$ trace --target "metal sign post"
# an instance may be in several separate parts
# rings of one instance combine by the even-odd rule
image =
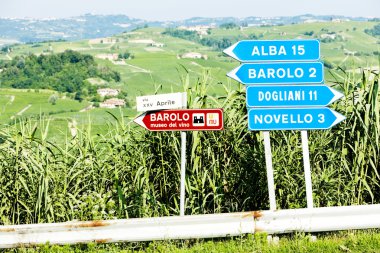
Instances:
[[[184,216],[185,214],[185,201],[186,175],[186,133],[185,131],[181,131],[181,162],[180,181],[180,216]],[[184,104],[182,108],[185,109],[187,108],[187,97]]]
[[[185,188],[186,168],[186,132],[182,131],[181,132],[181,169],[180,188],[180,216],[184,216],[185,212]]]
[[[135,118],[134,122],[151,131],[181,131],[181,155],[180,178],[180,216],[184,216],[185,212],[186,165],[186,131],[214,131],[223,130],[224,123],[223,120],[223,109],[178,109],[174,110],[170,110],[150,111],[146,112]],[[154,97],[149,100],[154,101]]]
[[[264,141],[265,156],[267,172],[267,178],[268,188],[269,198],[270,210],[276,210],[276,206],[275,191],[274,179],[272,163],[272,155],[270,141],[270,135],[269,131],[263,131]]]
[[[309,155],[308,137],[307,132],[307,131],[302,129],[301,134],[302,147],[303,155],[304,168],[305,178],[306,190],[307,208],[313,208],[312,186],[311,171]]]

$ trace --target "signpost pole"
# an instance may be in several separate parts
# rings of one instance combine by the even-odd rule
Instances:
[[[301,137],[303,154],[303,158],[305,175],[306,192],[307,204],[307,208],[313,208],[312,186],[311,173],[310,163],[309,156],[308,136],[306,130],[302,130],[301,133]]]
[[[180,131],[181,139],[181,149],[180,154],[181,158],[180,171],[180,216],[185,216],[186,165],[186,131],[216,131],[223,130],[223,108],[203,109],[187,109],[187,92],[183,92],[181,93],[174,93],[136,97],[136,105],[138,111],[146,111],[134,119],[134,122],[148,130],[153,131]],[[179,110],[167,110],[171,108],[183,108]]]
[[[185,187],[186,167],[186,133],[185,131],[181,131],[181,170],[180,189],[180,216],[184,216],[185,210]]]
[[[324,83],[324,66],[320,59],[320,42],[316,40],[244,40],[236,43],[224,50],[224,53],[244,63],[231,71],[226,75],[243,84],[252,85],[247,87],[248,131],[263,131],[265,151],[270,209],[275,210],[276,204],[269,131],[274,130],[301,130],[301,134],[306,187],[307,207],[313,209],[312,185],[307,130],[328,129],[345,119],[344,116],[332,110],[326,106],[343,97],[341,93],[325,85],[318,85]]]
[[[186,169],[186,133],[185,131],[181,131],[181,168],[180,189],[180,216],[184,216],[185,214],[185,189]],[[182,108],[185,109],[187,108],[187,93],[185,92],[183,93],[182,94]]]
[[[265,156],[267,172],[268,189],[270,206],[270,210],[276,210],[275,187],[274,184],[274,180],[272,162],[272,155],[270,141],[270,136],[269,131],[263,131],[264,141]]]

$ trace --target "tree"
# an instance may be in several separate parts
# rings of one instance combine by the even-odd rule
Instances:
[[[80,102],[84,101],[83,100],[83,95],[81,91],[79,91],[75,93],[74,99]]]
[[[53,105],[55,105],[58,99],[58,95],[57,94],[53,94],[49,97],[48,102],[51,103]]]
[[[380,24],[376,25],[372,28],[374,29],[365,29],[365,33],[366,33],[373,36],[379,36],[380,34]]]
[[[307,31],[303,33],[305,34],[303,35],[310,36],[314,35],[314,31]]]
[[[16,56],[11,61],[4,63],[0,63],[0,68],[4,70],[0,74],[0,78],[2,82],[2,86],[7,87],[31,89],[52,89],[61,92],[65,92],[74,93],[87,90],[89,95],[96,94],[96,90],[90,83],[86,81],[89,78],[99,77],[108,81],[114,80],[118,83],[121,79],[120,73],[112,70],[108,67],[99,67],[91,55],[82,54],[71,50],[68,50],[62,53],[47,55],[40,55],[38,56],[31,54],[27,56]],[[85,95],[81,93],[82,97]]]
[[[233,29],[238,27],[238,25],[232,22],[228,22],[230,23],[225,23],[220,25],[220,28],[225,29]]]
[[[131,53],[130,53],[126,51],[127,52],[121,53],[119,53],[118,58],[121,59],[128,59],[131,55]]]

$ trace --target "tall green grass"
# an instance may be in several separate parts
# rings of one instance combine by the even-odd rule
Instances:
[[[49,120],[43,119],[39,121],[25,120],[0,131],[0,224],[11,224],[66,221],[75,219],[84,220],[179,215],[180,169],[180,134],[176,132],[150,132],[138,127],[120,112],[119,116],[112,113],[114,120],[109,122],[107,134],[95,134],[90,125],[84,129],[78,129],[76,136],[67,136],[64,146],[49,142],[47,135],[49,128]],[[231,84],[227,85],[223,96],[213,97],[209,95],[209,76],[206,72],[194,85],[190,83],[189,75],[185,74],[182,79],[184,89],[188,94],[188,108],[224,108],[225,130],[218,132],[189,132],[187,145],[186,198],[186,214],[245,211],[269,208],[262,136],[260,132],[248,132],[247,127],[247,113],[245,103],[245,86]],[[380,132],[379,113],[379,75],[364,72],[359,76],[342,72],[345,82],[336,83],[345,94],[345,98],[334,104],[334,109],[345,115],[347,119],[330,130],[309,132],[310,157],[312,169],[313,191],[315,206],[347,205],[380,202],[379,171],[379,136]],[[297,208],[306,206],[301,144],[299,131],[271,131],[277,202],[279,208]]]

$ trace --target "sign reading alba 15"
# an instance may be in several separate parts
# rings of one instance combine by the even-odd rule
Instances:
[[[151,111],[144,113],[136,118],[134,121],[141,126],[151,131],[203,131],[207,130],[214,131],[223,129],[223,109],[183,109],[181,110],[173,110]]]
[[[320,59],[320,42],[316,40],[244,40],[236,43],[230,47],[224,50],[224,53],[242,62],[267,61],[315,61]]]

